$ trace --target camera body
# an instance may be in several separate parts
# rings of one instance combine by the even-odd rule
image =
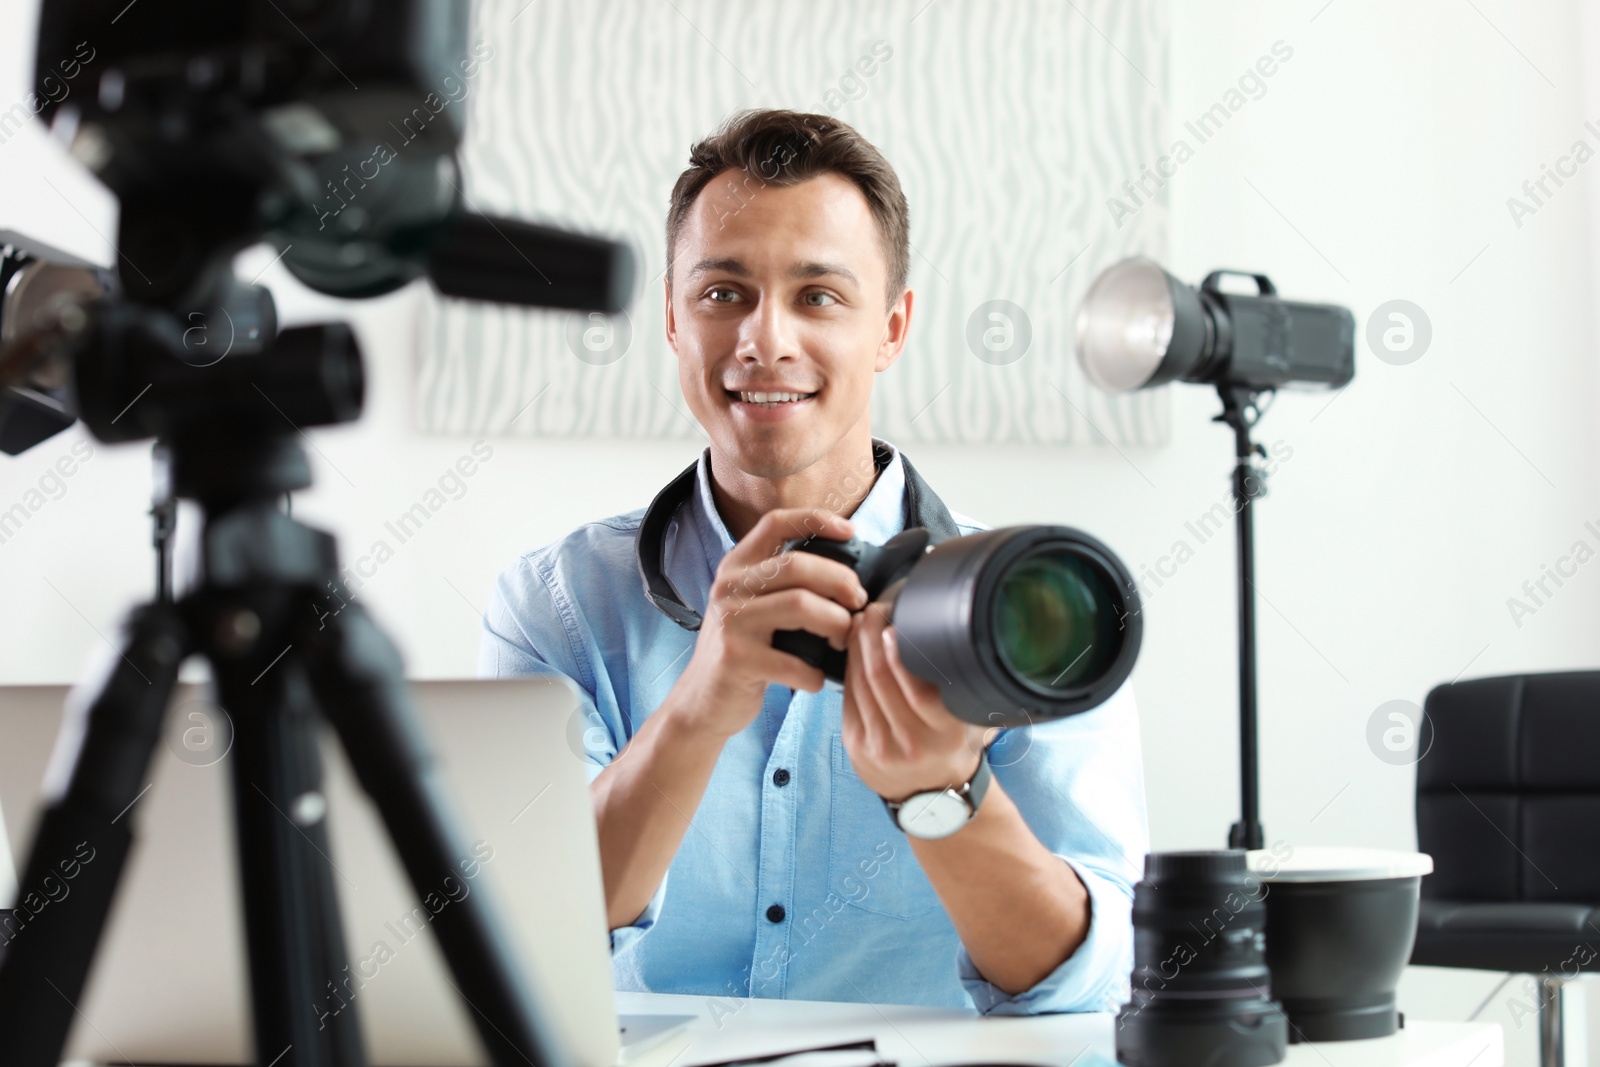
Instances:
[[[270,294],[233,276],[234,256],[254,243],[270,242],[284,268],[312,290],[343,298],[376,297],[424,276],[446,297],[613,313],[630,301],[634,275],[631,248],[619,242],[467,211],[457,151],[466,119],[469,83],[496,54],[488,40],[469,45],[470,0],[139,0],[60,0],[42,4],[35,62],[35,113],[120,201],[114,276],[0,232],[0,320],[42,326],[20,341],[1,336],[8,376],[0,379],[0,448],[15,454],[81,418],[100,439],[253,437],[356,418],[363,394],[359,349],[348,327],[298,327],[280,336]],[[309,473],[273,474],[299,487]]]
[[[380,4],[356,0],[246,0],[223,4],[198,0],[145,0],[134,6],[123,0],[59,0],[41,5],[35,61],[42,118],[49,123],[60,106],[70,106],[113,136],[129,170],[141,170],[164,153],[190,148],[210,138],[232,138],[234,148],[248,148],[252,140],[237,125],[242,113],[261,115],[291,104],[313,108],[342,135],[359,142],[394,135],[387,125],[409,114],[429,91],[444,92],[449,78],[463,75],[458,63],[468,54],[469,0],[393,0]],[[435,150],[451,150],[460,140],[465,115],[447,114],[427,132]],[[68,94],[51,90],[58,71],[75,74],[81,64],[94,91]],[[293,140],[294,128],[274,129],[274,140]]]
[[[844,541],[813,536],[794,539],[785,543],[783,551],[803,551],[842,563],[855,572],[869,598],[868,609],[892,611],[892,598],[880,600],[895,581],[909,573],[912,567],[933,545],[932,534],[926,528],[916,527],[896,535],[882,545],[873,545],[855,537]],[[829,682],[843,685],[848,653],[831,647],[825,638],[802,630],[783,630],[774,632],[772,647],[793,654],[812,666],[821,668]]]
[[[237,251],[265,237],[279,246],[286,267],[310,287],[347,299],[380,295],[426,273],[427,258],[461,210],[461,180],[454,154],[463,134],[466,107],[445,105],[461,96],[491,46],[467,50],[471,10],[468,0],[394,0],[380,4],[343,0],[245,0],[223,4],[193,0],[64,0],[43,5],[34,67],[42,103],[39,116],[122,202],[118,267],[128,296],[178,311],[212,313],[225,298],[225,266]],[[49,93],[66,58],[79,70],[77,91]]]

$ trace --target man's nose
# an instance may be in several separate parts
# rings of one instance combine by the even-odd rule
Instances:
[[[741,328],[738,348],[736,354],[743,361],[773,364],[784,359],[798,358],[798,338],[792,314],[781,301],[762,296],[754,309],[746,318]]]

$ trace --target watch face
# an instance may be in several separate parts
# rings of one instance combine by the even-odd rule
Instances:
[[[897,819],[900,828],[909,835],[929,839],[943,838],[961,828],[971,817],[971,809],[966,801],[948,791],[919,793],[900,804]]]

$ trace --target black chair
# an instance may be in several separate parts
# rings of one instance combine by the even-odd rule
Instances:
[[[1416,819],[1419,850],[1433,856],[1435,873],[1424,879],[1412,964],[1500,971],[1536,975],[1541,1067],[1562,1067],[1561,989],[1581,971],[1600,970],[1600,670],[1498,677],[1441,685],[1428,694],[1425,707],[1428,724],[1419,731]]]

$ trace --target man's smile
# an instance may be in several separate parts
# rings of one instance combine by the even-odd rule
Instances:
[[[809,392],[771,389],[757,390],[739,390],[723,389],[734,411],[746,417],[762,421],[785,418],[812,404],[821,390]]]

